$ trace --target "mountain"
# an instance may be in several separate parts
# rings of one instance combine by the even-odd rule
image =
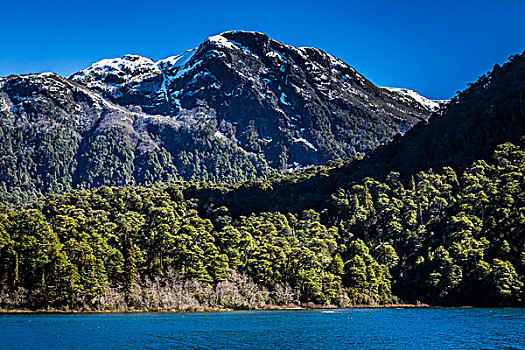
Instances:
[[[421,105],[427,109],[431,111],[438,111],[441,105],[448,103],[448,100],[431,100],[424,97],[419,94],[413,90],[404,88],[398,88],[384,87],[388,90],[399,95],[399,99],[403,100],[404,103],[411,104],[417,104]]]
[[[438,171],[444,167],[450,167],[462,171],[476,160],[483,159],[489,161],[498,145],[507,142],[519,144],[525,133],[525,106],[524,102],[525,88],[525,53],[510,56],[510,60],[501,66],[496,64],[491,71],[481,77],[447,103],[445,107],[425,123],[421,123],[401,137],[397,137],[390,144],[378,148],[369,154],[363,162],[353,165],[349,164],[345,171],[356,179],[371,176],[383,180],[390,171],[400,172],[404,179],[408,180],[410,176],[420,171]]]
[[[284,171],[323,163],[332,159],[349,159],[366,153],[428,118],[435,105],[414,94],[408,95],[375,86],[345,63],[316,48],[299,48],[283,44],[257,32],[228,32],[212,37],[187,53],[157,61],[134,55],[100,61],[68,78],[49,73],[0,78],[0,201],[21,202],[44,194],[105,185],[144,185],[181,180],[198,180],[230,183],[261,178]]]
[[[263,177],[271,173],[264,159],[257,155],[231,145],[230,141],[217,137],[211,117],[198,109],[181,114],[177,119],[145,114],[133,107],[124,108],[108,101],[87,88],[53,74],[34,75],[6,77],[0,80],[0,155],[0,197],[3,201],[20,202],[48,193],[62,192],[74,188],[86,188],[107,185],[127,185],[172,182],[182,178],[190,179],[194,177],[211,180]],[[215,176],[208,179],[208,171]]]
[[[119,59],[101,61],[71,76],[70,79],[99,92],[118,105],[137,105],[146,113],[176,116],[183,111],[204,108],[215,115],[220,131],[248,152],[262,153],[274,168],[283,169],[292,165],[319,165],[330,159],[342,158],[347,159],[366,152],[388,141],[392,135],[403,133],[418,122],[426,119],[435,106],[429,106],[415,94],[402,99],[394,92],[376,87],[344,62],[315,48],[297,48],[268,38],[265,34],[254,32],[227,32],[210,38],[198,47],[183,54],[155,62],[150,59],[133,55],[127,55]]]

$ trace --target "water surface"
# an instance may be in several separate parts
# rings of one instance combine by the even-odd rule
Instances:
[[[476,309],[443,308],[435,309],[400,309],[381,308],[377,309],[358,309],[218,312],[212,313],[169,313],[41,315],[0,315],[0,349],[172,349],[176,348],[193,349],[429,349],[525,349],[525,309],[512,308]]]

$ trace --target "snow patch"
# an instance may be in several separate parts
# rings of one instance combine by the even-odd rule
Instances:
[[[266,54],[267,57],[278,58],[282,58],[282,57],[278,52],[274,51],[268,51]]]
[[[125,80],[130,80],[127,82],[136,81],[141,81],[150,76],[161,74],[160,68],[156,65],[154,61],[148,58],[136,55],[127,54],[121,58],[105,59],[98,61],[87,68],[74,75],[74,77],[79,76],[83,76],[94,75],[103,78],[110,74],[115,74],[120,76]]]
[[[301,137],[302,138],[293,138],[293,141],[296,142],[300,142],[304,144],[311,149],[315,151],[319,151],[318,150],[312,143],[305,139]]]
[[[156,64],[163,69],[171,69],[179,67],[183,67],[185,65],[192,59],[198,49],[194,48],[184,52],[183,54],[172,56],[170,56],[162,60],[157,61]]]
[[[403,98],[403,102],[408,102],[407,98],[412,100],[418,103],[430,111],[435,111],[439,109],[440,103],[426,98],[414,91],[406,88],[399,88],[383,87],[392,92],[397,94]]]
[[[208,41],[217,45],[220,46],[231,49],[236,49],[237,47],[230,41],[226,38],[221,35],[216,35],[208,38]]]
[[[214,134],[215,138],[222,140],[226,140],[228,139],[221,131],[217,130]]]

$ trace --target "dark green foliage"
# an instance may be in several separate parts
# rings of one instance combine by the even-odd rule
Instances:
[[[155,187],[101,188],[48,197],[26,208],[14,210],[3,209],[0,228],[0,266],[4,307],[53,308],[103,308],[112,306],[101,302],[109,289],[126,296],[130,307],[134,290],[167,279],[175,271],[183,280],[194,280],[219,290],[237,273],[245,274],[263,290],[267,290],[266,302],[332,304],[342,305],[388,303],[397,300],[394,295],[404,301],[459,305],[523,305],[525,275],[525,153],[521,147],[507,143],[498,147],[491,162],[477,161],[459,176],[449,167],[438,174],[422,172],[415,175],[408,186],[402,185],[396,173],[389,174],[386,184],[369,178],[357,184],[351,182],[340,188],[323,207],[298,213],[264,212],[256,215],[233,217],[227,207],[218,207],[211,203],[203,214],[197,213],[195,198],[183,197],[182,190],[190,184]],[[191,184],[194,193],[207,190]]]
[[[509,61],[502,66],[495,65],[492,71],[482,76],[450,101],[445,108],[431,118],[427,124],[421,123],[387,146],[378,148],[355,174],[382,178],[391,171],[398,171],[405,177],[422,170],[432,169],[437,170],[447,166],[462,170],[475,161],[481,159],[489,159],[498,145],[505,142],[518,142],[525,133],[525,53],[511,56]]]
[[[270,293],[266,302],[328,304],[345,302],[345,292],[341,283],[345,265],[340,254],[346,249],[341,245],[337,227],[322,225],[319,213],[310,210],[297,216],[272,213],[231,219],[226,208],[215,209],[208,220],[200,217],[194,208],[194,201],[183,199],[179,186],[144,188],[112,188],[104,187],[91,191],[72,192],[66,195],[52,196],[36,203],[29,209],[9,211],[2,217],[0,243],[0,279],[4,297],[2,302],[4,307],[52,308],[96,308],[115,307],[100,302],[109,290],[117,290],[125,296],[133,294],[134,285],[145,286],[153,281],[166,279],[175,270],[184,280],[195,280],[218,289],[225,288],[222,282],[236,276],[235,271],[245,274]],[[366,291],[369,302],[382,302],[391,300],[389,281],[384,294]],[[376,274],[388,274],[388,268],[375,263],[378,269]],[[367,255],[367,262],[375,262]]]
[[[267,177],[278,170],[271,167],[262,153],[247,152],[237,144],[236,140],[223,136],[233,124],[224,122],[220,126],[210,113],[197,109],[178,116],[176,121],[172,118],[146,115],[131,107],[127,109],[111,104],[89,90],[55,75],[30,75],[0,78],[0,202],[24,203],[47,194],[64,193],[73,189],[87,189],[103,186],[143,186],[187,180],[233,183]]]
[[[522,305],[525,276],[522,253],[525,246],[524,224],[525,196],[525,152],[519,147],[509,143],[499,146],[490,164],[484,161],[479,161],[468,167],[459,179],[451,168],[446,168],[439,174],[421,172],[414,177],[412,182],[406,187],[396,181],[386,184],[367,178],[363,184],[343,188],[333,197],[331,211],[334,216],[328,220],[338,223],[349,236],[365,242],[372,250],[372,256],[391,269],[394,295],[413,302],[417,300],[435,304],[512,305]],[[365,276],[353,273],[359,281],[363,281]],[[399,174],[390,174],[389,179],[396,179]]]
[[[183,131],[178,140],[165,140],[162,147],[130,147],[131,142],[118,126],[93,134],[88,146],[69,143],[42,133],[37,135],[32,128],[4,128],[0,161],[1,192],[4,200],[21,201],[40,194],[43,189],[60,192],[72,189],[67,173],[80,188],[115,183],[128,187],[103,187],[48,196],[24,207],[0,207],[0,306],[10,308],[111,308],[120,306],[158,305],[160,291],[170,291],[171,296],[188,295],[201,304],[249,308],[266,303],[365,304],[380,304],[398,301],[459,305],[525,305],[525,194],[524,107],[522,100],[525,60],[522,54],[481,79],[452,101],[448,109],[429,123],[363,160],[345,164],[337,162],[263,180],[253,180],[269,169],[250,162],[256,158],[231,150],[226,143],[211,137],[216,129],[212,122],[191,126],[199,137],[192,141]],[[198,181],[138,188],[130,185],[175,181],[183,172],[187,178],[216,181],[225,175],[253,179],[241,185],[224,185]],[[56,160],[41,174],[33,158],[50,157]],[[175,155],[176,143],[198,142],[202,146]],[[79,146],[90,157],[73,159],[69,152]],[[55,146],[63,150],[59,156],[48,150]],[[242,171],[230,164],[244,164]],[[17,158],[26,151],[31,157]],[[43,147],[35,147],[35,138]]]

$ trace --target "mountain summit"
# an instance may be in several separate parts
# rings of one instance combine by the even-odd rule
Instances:
[[[54,74],[35,74],[0,78],[0,117],[2,156],[0,199],[14,201],[47,193],[105,185],[139,185],[180,180],[201,180],[219,182],[233,182],[269,176],[274,173],[319,164],[335,159],[348,159],[367,153],[428,118],[436,105],[416,94],[377,87],[344,62],[318,49],[286,45],[257,32],[232,31],[213,36],[192,50],[158,61],[135,55],[100,61],[66,79]]]

